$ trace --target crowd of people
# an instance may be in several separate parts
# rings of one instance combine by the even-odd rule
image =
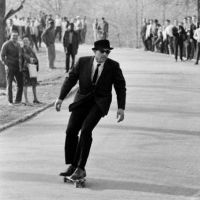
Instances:
[[[194,58],[196,59],[195,64],[198,64],[200,55],[200,34],[199,23],[196,16],[191,16],[185,17],[182,21],[174,20],[173,23],[167,18],[162,26],[157,19],[153,20],[152,19],[146,20],[148,19],[143,19],[143,24],[140,32],[145,51],[153,51],[167,54],[174,55],[175,61],[177,61],[179,56],[181,61],[186,60],[191,60]]]
[[[37,51],[39,46],[41,46],[42,39],[41,37],[43,32],[48,26],[50,20],[54,21],[55,31],[55,37],[58,37],[58,40],[61,41],[67,28],[70,23],[73,23],[76,31],[79,33],[79,37],[80,43],[84,43],[87,30],[86,17],[82,19],[78,16],[69,20],[67,17],[61,17],[60,15],[56,15],[54,18],[51,14],[48,15],[43,12],[40,12],[38,17],[18,17],[16,14],[14,17],[7,20],[6,33],[6,38],[9,39],[11,34],[13,30],[17,32],[18,32],[20,38],[28,37],[31,43],[31,46],[36,48]]]
[[[5,32],[6,42],[2,46],[0,56],[1,61],[5,66],[6,70],[8,99],[9,105],[17,104],[21,103],[23,90],[24,91],[25,105],[30,105],[27,95],[27,87],[32,85],[34,98],[33,103],[40,103],[37,97],[36,90],[37,82],[37,78],[32,76],[30,66],[35,66],[37,72],[39,69],[39,61],[37,57],[37,53],[41,47],[42,42],[46,45],[49,69],[54,69],[56,65],[54,65],[56,56],[55,45],[56,40],[62,43],[66,57],[65,68],[67,74],[73,67],[75,62],[75,57],[78,52],[79,45],[85,43],[86,39],[87,27],[86,17],[81,18],[80,15],[71,19],[58,15],[54,16],[50,14],[48,15],[41,11],[37,17],[18,17],[16,14],[14,17],[7,20]],[[95,20],[95,25],[93,25],[94,37],[94,41],[108,38],[108,24],[103,17],[102,19],[102,23],[98,23],[98,19]],[[17,92],[15,100],[13,102],[12,84],[14,80],[17,85]]]
[[[108,38],[109,25],[108,22],[104,19],[106,18],[102,17],[102,22],[100,23],[98,19],[99,18],[96,18],[93,24],[93,31],[94,37],[94,41],[105,39],[109,39]]]

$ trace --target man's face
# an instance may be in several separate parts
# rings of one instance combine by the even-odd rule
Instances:
[[[187,18],[188,23],[191,23],[192,22],[191,18]]]
[[[174,25],[177,26],[178,25],[178,21],[176,20],[174,20]]]
[[[11,40],[15,43],[17,43],[18,39],[18,33],[12,33],[11,36]]]
[[[107,59],[110,52],[110,50],[108,49],[103,49],[99,50],[96,50],[95,53],[95,58],[98,63],[104,63]]]
[[[196,22],[196,17],[193,16],[192,18],[192,22]]]

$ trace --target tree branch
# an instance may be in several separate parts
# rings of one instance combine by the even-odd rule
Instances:
[[[8,10],[10,11],[4,16],[4,22],[13,15],[23,8],[23,4],[25,3],[25,0],[22,0],[20,5],[17,9],[13,10],[15,9]]]

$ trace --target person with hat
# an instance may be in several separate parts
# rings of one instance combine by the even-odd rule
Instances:
[[[124,121],[124,114],[126,98],[126,83],[121,69],[119,63],[107,57],[112,49],[108,40],[99,40],[94,43],[93,51],[95,56],[80,57],[75,66],[66,78],[63,84],[58,98],[55,103],[55,107],[56,111],[60,111],[62,103],[65,98],[69,93],[73,86],[79,81],[79,88],[75,96],[74,102],[68,106],[71,113],[66,131],[65,150],[65,162],[68,167],[66,171],[59,174],[62,176],[69,176],[73,180],[80,179],[86,177],[86,172],[85,168],[92,142],[92,132],[102,117],[108,114],[108,113],[112,99],[112,86],[114,86],[116,92],[118,107],[117,114],[118,122]],[[80,137],[79,135],[80,130]]]

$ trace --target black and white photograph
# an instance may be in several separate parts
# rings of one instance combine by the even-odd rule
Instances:
[[[163,200],[200,200],[200,37],[200,0],[38,0],[0,0],[0,200]]]

